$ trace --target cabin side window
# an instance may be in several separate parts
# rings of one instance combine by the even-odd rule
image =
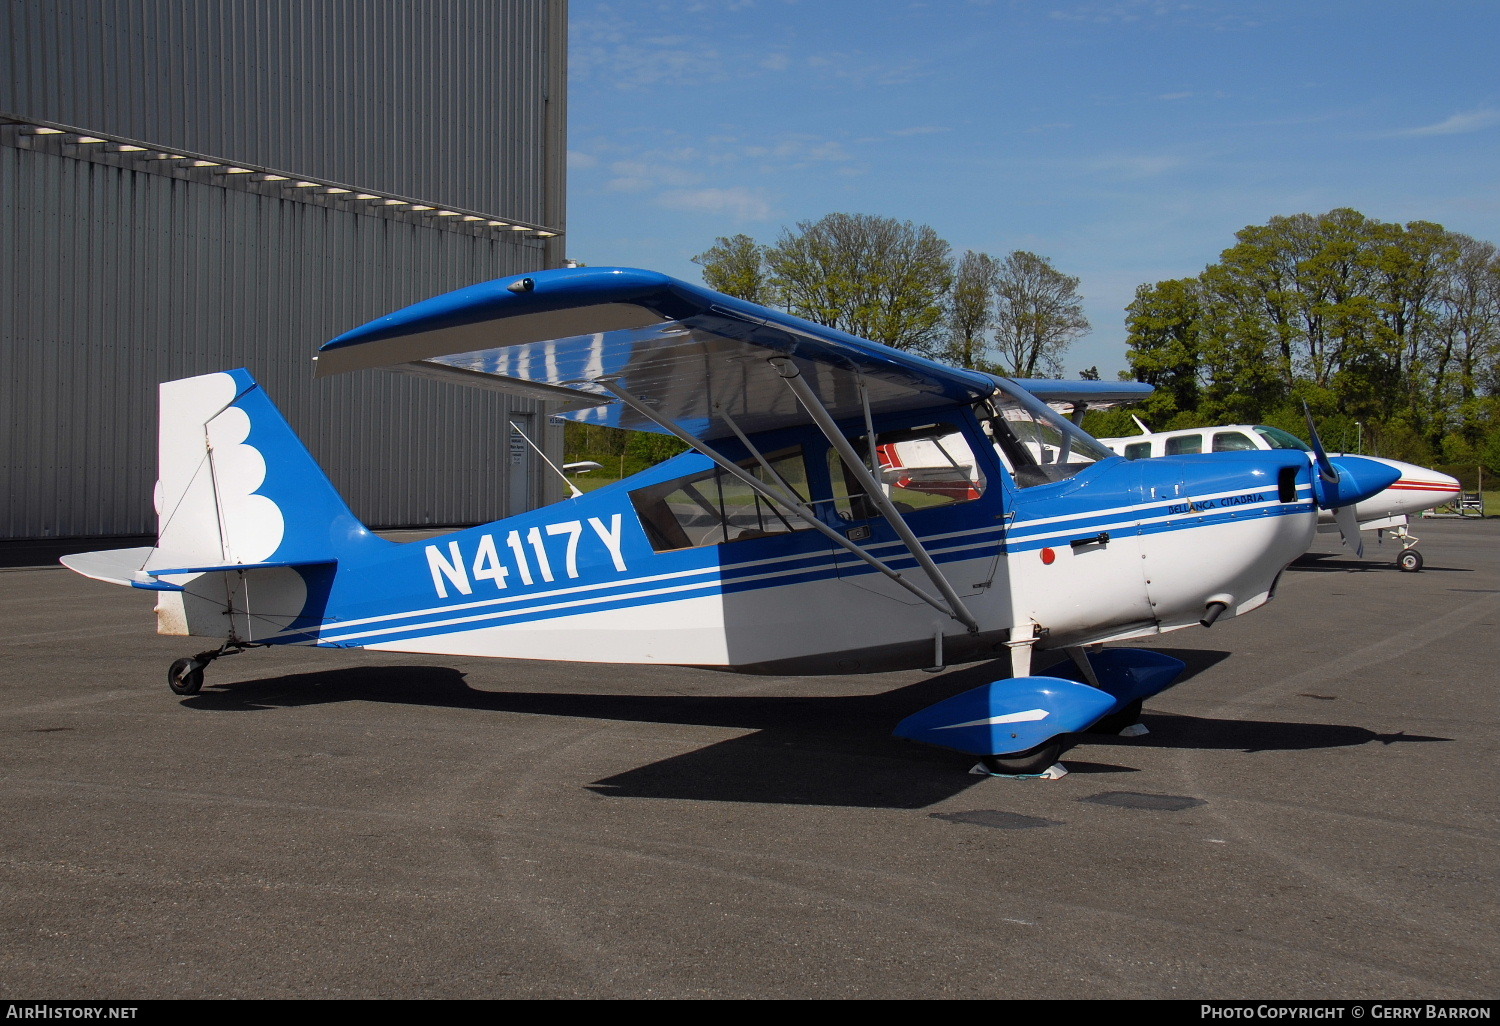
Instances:
[[[690,548],[794,532],[809,529],[807,522],[778,503],[774,503],[725,470],[717,467],[636,490],[629,495],[654,551]],[[798,446],[765,455],[770,471],[752,457],[738,461],[737,465],[774,489],[790,489],[802,503],[808,502],[809,488],[803,450]]]
[[[874,450],[880,471],[874,476],[898,511],[904,513],[956,504],[981,498],[986,481],[972,450],[959,427],[948,422],[876,433]],[[835,509],[843,520],[864,520],[881,515],[858,480],[835,451],[829,449],[829,467]],[[870,444],[867,435],[849,439],[856,453],[869,454]]]
[[[1166,438],[1165,451],[1166,455],[1197,454],[1203,452],[1203,438],[1201,434],[1192,434]]]
[[[1138,442],[1127,444],[1124,448],[1123,454],[1125,459],[1130,460],[1144,459],[1151,457],[1151,442]]]
[[[1212,443],[1212,452],[1219,452],[1255,450],[1257,447],[1252,439],[1242,432],[1234,431],[1220,431],[1215,434]]]

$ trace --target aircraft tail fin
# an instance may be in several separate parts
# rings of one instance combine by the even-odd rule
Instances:
[[[130,583],[160,591],[157,609],[159,633],[259,641],[307,626],[320,594],[325,592],[340,556],[363,544],[383,544],[360,523],[270,398],[247,371],[240,369],[163,383],[159,388],[159,479],[156,487],[159,539]]]
[[[163,383],[159,387],[159,480],[157,485],[158,543],[146,570],[273,563],[285,564],[334,561],[344,545],[369,536],[274,404],[246,370],[240,369]]]

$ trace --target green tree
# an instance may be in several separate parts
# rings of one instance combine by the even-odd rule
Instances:
[[[1455,234],[1453,258],[1445,268],[1439,288],[1439,310],[1431,335],[1433,407],[1443,412],[1443,425],[1473,446],[1480,444],[1493,402],[1485,399],[1500,390],[1500,300],[1500,254],[1494,244]]]
[[[631,431],[629,435],[624,454],[628,473],[634,473],[647,468],[685,451],[688,447],[674,436],[651,431]]]
[[[1087,332],[1090,326],[1082,311],[1082,301],[1078,291],[1080,280],[1057,271],[1048,259],[1019,249],[1010,253],[999,265],[996,285],[995,342],[1003,374],[1022,378],[1060,375],[1063,354],[1072,342]]]
[[[1437,332],[1441,340],[1438,350],[1443,368],[1453,363],[1453,384],[1456,398],[1467,400],[1478,394],[1486,364],[1493,364],[1500,352],[1500,252],[1494,244],[1457,234],[1455,257],[1448,267],[1440,288],[1441,312]]]
[[[1500,268],[1494,248],[1428,222],[1382,223],[1346,207],[1323,213],[1277,217],[1235,233],[1236,242],[1196,278],[1142,286],[1127,311],[1131,367],[1136,376],[1168,391],[1153,398],[1159,416],[1170,407],[1202,424],[1225,420],[1300,421],[1303,400],[1335,431],[1366,425],[1365,436],[1390,455],[1421,462],[1441,451],[1474,451],[1484,434],[1488,407],[1500,383],[1496,368],[1500,315]]]
[[[763,249],[748,235],[738,234],[731,237],[718,237],[710,249],[692,258],[694,262],[703,267],[703,278],[709,288],[737,298],[768,306],[775,300],[767,278]]]
[[[946,302],[946,320],[949,337],[944,357],[951,362],[967,368],[983,369],[985,354],[989,347],[987,333],[992,324],[994,315],[994,294],[998,283],[999,267],[994,258],[985,253],[967,251],[955,266],[951,289]]]
[[[1433,405],[1435,330],[1440,317],[1439,298],[1443,279],[1458,255],[1457,237],[1431,222],[1412,222],[1406,225],[1376,225],[1370,257],[1375,274],[1374,298],[1382,329],[1365,365],[1354,368],[1365,371],[1356,382],[1379,403],[1371,412],[1386,419],[1402,416],[1435,443],[1442,435],[1442,416]],[[1372,364],[1376,374],[1367,372]]]
[[[880,343],[929,355],[941,352],[944,341],[944,302],[951,280],[948,245],[932,228],[877,216],[834,213],[815,221],[805,221],[783,232],[777,244],[764,252],[770,279],[779,303],[795,315]]]
[[[1134,301],[1127,307],[1127,357],[1134,380],[1154,385],[1156,390],[1144,403],[1145,412],[1152,423],[1165,423],[1180,412],[1195,410],[1200,404],[1199,364],[1200,360],[1200,285],[1196,279],[1175,279],[1137,287]]]

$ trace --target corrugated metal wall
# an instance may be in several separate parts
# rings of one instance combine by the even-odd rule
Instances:
[[[0,10],[0,110],[318,177],[547,224],[543,175],[548,61],[565,59],[562,39],[547,47],[549,0],[5,0]]]
[[[474,523],[494,519],[517,504],[506,492],[509,414],[544,412],[533,403],[381,371],[314,383],[309,357],[326,339],[405,304],[474,282],[557,264],[561,240],[472,233],[178,177],[20,145],[12,133],[0,148],[0,539],[154,533],[156,383],[164,380],[245,365],[262,382],[354,508],[372,526]],[[443,0],[416,4],[391,0],[6,0],[0,7],[0,110],[42,120],[559,228],[563,220],[561,161],[565,0]],[[532,475],[530,506],[560,488],[540,473]],[[552,428],[543,445],[556,454],[562,432]]]
[[[0,306],[0,488],[6,499],[0,538],[154,532],[150,493],[155,475],[156,383],[244,365],[261,381],[361,517],[376,526],[481,522],[501,515],[507,506],[504,467],[507,397],[377,370],[314,383],[310,356],[326,339],[408,303],[469,283],[537,268],[541,243],[490,239],[0,145],[0,276],[12,298]],[[510,398],[509,409],[535,413],[535,405]]]

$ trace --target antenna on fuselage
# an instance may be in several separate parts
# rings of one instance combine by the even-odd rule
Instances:
[[[1133,414],[1131,414],[1131,418],[1142,434],[1147,435],[1151,434],[1150,430],[1144,422],[1140,418]]]
[[[523,439],[563,481],[570,493],[569,498],[580,498],[583,493],[573,485],[565,473],[552,462],[546,455],[526,434],[514,421],[509,421],[511,429]]]

